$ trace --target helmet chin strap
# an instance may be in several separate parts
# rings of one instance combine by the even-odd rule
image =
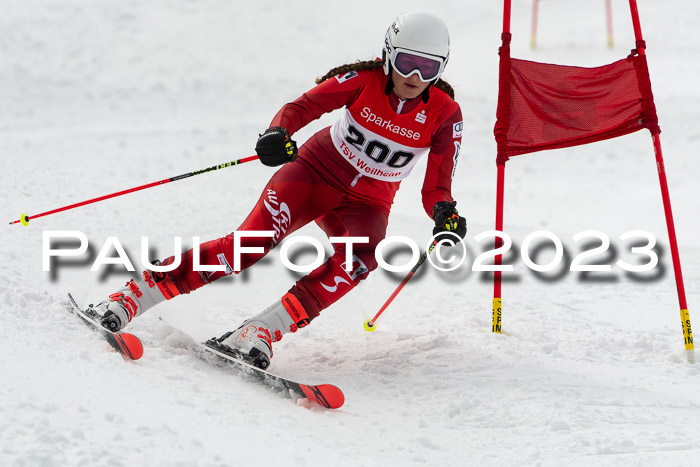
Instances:
[[[387,83],[385,87],[385,93],[387,96],[390,95],[390,94],[394,88],[394,84],[391,74],[390,76],[389,74]]]
[[[422,97],[423,103],[426,104],[428,103],[429,96],[429,92],[430,88],[433,84],[433,82],[430,82],[421,95]]]

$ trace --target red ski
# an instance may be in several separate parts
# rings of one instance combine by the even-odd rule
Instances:
[[[276,389],[281,393],[296,398],[305,398],[328,409],[338,409],[344,404],[344,394],[338,387],[329,384],[315,385],[309,385],[298,383],[270,373],[245,361],[245,356],[234,349],[226,346],[222,346],[214,339],[210,339],[202,344],[204,350],[219,357],[229,363],[234,365],[243,373],[252,376],[258,381]]]

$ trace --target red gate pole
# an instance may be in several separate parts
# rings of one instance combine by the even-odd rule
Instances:
[[[612,0],[606,0],[606,15],[607,37],[607,45],[611,50],[614,46],[613,35],[612,9],[612,5],[611,4]]]
[[[671,251],[672,259],[676,282],[686,354],[688,362],[695,363],[694,347],[690,317],[687,305],[680,261],[668,187],[659,133],[652,133],[653,144],[658,172]],[[636,0],[629,0],[635,34],[637,50],[640,56],[645,55],[645,45],[642,34]]]
[[[509,97],[502,94],[509,92],[510,66],[510,31],[511,9],[511,0],[504,0],[502,43],[499,70],[499,109],[501,101],[509,102]],[[508,158],[500,153],[497,162],[497,189],[496,212],[495,230],[503,232],[504,196],[505,164]],[[501,271],[494,271],[494,293],[492,305],[492,332],[500,334],[502,329],[501,289],[502,279],[502,275]],[[496,268],[502,264],[502,255],[495,255],[494,262]],[[502,237],[495,237],[495,249],[502,247]],[[504,84],[503,79],[509,80]],[[508,69],[505,70],[506,65]]]
[[[502,330],[502,273],[499,269],[494,272],[494,291],[492,307],[492,332],[500,334]],[[497,190],[495,230],[503,232],[504,197],[505,161],[497,163],[498,174],[497,172]],[[502,254],[497,254],[494,259],[494,263],[496,267],[502,265]],[[499,249],[503,243],[501,237],[495,237],[495,250]]]
[[[503,28],[503,32],[505,33],[509,33],[510,31],[511,9],[511,1],[509,0],[504,0],[504,5]]]
[[[532,49],[536,49],[537,39],[536,41],[537,36],[538,18],[539,0],[533,0],[531,18],[531,30],[530,45]]]

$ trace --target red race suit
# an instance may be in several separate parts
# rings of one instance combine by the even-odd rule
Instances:
[[[422,190],[423,207],[430,217],[435,202],[452,201],[451,184],[460,150],[463,123],[459,105],[443,91],[431,86],[426,104],[421,97],[401,102],[395,92],[385,93],[388,77],[379,69],[354,71],[328,79],[285,106],[275,116],[270,126],[282,126],[292,134],[327,112],[345,107],[339,120],[332,126],[320,130],[300,147],[298,159],[281,167],[267,183],[258,201],[237,231],[272,231],[274,236],[265,238],[241,238],[240,247],[262,247],[263,253],[241,253],[240,270],[250,267],[295,230],[314,220],[329,237],[368,237],[368,243],[354,243],[351,259],[346,258],[347,244],[336,242],[334,254],[323,264],[300,280],[290,289],[311,319],[347,293],[376,268],[375,247],[385,236],[389,212],[401,180],[409,174],[421,156],[428,154],[427,168]],[[187,293],[233,272],[234,233],[200,245],[200,265],[222,265],[226,271],[193,271],[192,250],[184,253],[179,267],[168,273],[179,293]],[[161,264],[171,264],[174,258],[169,258]]]

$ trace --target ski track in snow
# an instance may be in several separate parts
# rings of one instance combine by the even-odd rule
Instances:
[[[255,268],[149,311],[128,328],[144,342],[144,358],[128,363],[61,306],[69,290],[82,306],[99,301],[131,277],[125,272],[92,273],[90,259],[64,260],[53,274],[42,271],[42,231],[79,230],[88,235],[93,260],[108,236],[118,236],[138,270],[141,235],[150,237],[153,258],[170,255],[173,236],[206,240],[230,232],[243,220],[272,171],[256,163],[246,164],[6,228],[0,231],[0,465],[349,465],[700,465],[700,370],[685,362],[675,286],[653,154],[646,131],[622,138],[589,146],[514,158],[507,166],[505,224],[517,247],[530,232],[543,229],[556,233],[573,255],[578,251],[572,235],[591,228],[607,233],[616,249],[611,261],[630,257],[618,235],[638,228],[652,232],[660,243],[660,277],[645,281],[615,269],[609,275],[582,277],[570,272],[555,280],[543,280],[519,262],[503,289],[503,336],[490,333],[492,284],[489,277],[466,269],[440,274],[426,264],[378,321],[378,331],[365,333],[361,322],[373,316],[404,275],[375,271],[356,292],[327,310],[310,326],[276,344],[271,371],[304,383],[338,385],[347,396],[344,408],[330,412],[300,399],[295,403],[198,358],[197,342],[231,329],[284,293],[298,276],[284,269],[275,250]],[[402,11],[426,6],[420,2],[294,2],[152,1],[60,2],[7,0],[0,21],[0,144],[5,221],[250,155],[256,137],[282,105],[309,88],[315,76],[340,63],[377,56],[387,23]],[[690,0],[638,1],[658,111],[691,319],[697,328],[700,275],[697,163],[697,27],[700,5]],[[470,257],[484,248],[473,235],[493,228],[495,197],[494,135],[501,2],[447,1],[430,6],[449,23],[453,54],[445,76],[455,88],[464,113],[465,135],[453,193],[468,218]],[[513,2],[513,57],[594,67],[624,57],[634,42],[626,2],[614,2],[615,50],[605,50],[604,14],[581,0],[541,3],[539,50],[528,50],[530,2]],[[419,203],[424,160],[397,195],[388,233],[426,242],[432,228]],[[334,118],[329,115],[295,135],[300,143]],[[324,239],[319,230],[311,225],[298,233]]]

